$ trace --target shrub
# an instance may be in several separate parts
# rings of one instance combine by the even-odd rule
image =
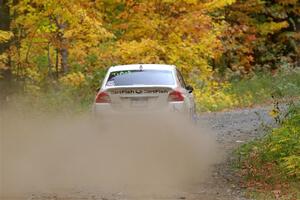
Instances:
[[[263,138],[244,145],[238,151],[240,156],[239,163],[241,170],[241,174],[246,177],[246,183],[250,186],[260,187],[263,186],[272,188],[273,186],[291,182],[300,182],[300,105],[293,105],[290,108],[284,120],[280,122],[279,127],[273,129]]]

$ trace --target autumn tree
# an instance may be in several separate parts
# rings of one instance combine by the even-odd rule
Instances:
[[[12,37],[5,49],[7,57],[3,57],[3,47],[1,51],[2,58],[9,58],[9,65],[14,77],[26,82],[25,86],[32,84],[38,89],[50,83],[58,84],[71,82],[70,86],[79,87],[83,81],[92,88],[97,86],[107,67],[112,65],[138,63],[164,63],[176,65],[180,68],[187,80],[209,96],[234,75],[241,77],[253,75],[255,71],[275,71],[283,66],[295,67],[299,58],[299,2],[295,0],[262,1],[258,0],[209,0],[205,1],[195,0],[49,0],[16,1],[10,0],[8,6],[3,6],[6,1],[2,0],[1,4],[7,17],[10,13],[10,21],[7,26],[11,32],[1,32],[2,43]]]
[[[11,81],[12,77],[10,65],[9,60],[8,50],[9,48],[9,42],[12,37],[12,33],[9,30],[10,22],[9,11],[9,7],[6,0],[0,0],[0,79],[5,81],[0,81],[0,105],[1,107],[3,103],[6,98],[6,96],[9,92],[10,89],[11,91]]]
[[[128,1],[115,1],[115,3],[107,2],[104,7],[107,18],[107,22],[111,22],[111,30],[115,33],[117,40],[112,51],[115,61],[119,63],[164,63],[173,64],[179,66],[185,75],[191,79],[197,80],[206,79],[211,76],[211,66],[209,62],[212,58],[216,58],[221,55],[222,49],[222,45],[218,37],[222,31],[223,25],[212,20],[209,14],[210,12],[230,4],[234,1],[225,0],[221,1],[210,1],[206,3],[194,0],[183,0],[177,1],[171,0],[139,1],[132,0]],[[117,15],[111,13],[116,10]]]
[[[103,27],[102,20],[102,15],[95,9],[95,1],[61,0],[34,0],[32,1],[20,1],[15,5],[11,5],[12,14],[16,16],[12,23],[12,28],[14,31],[18,41],[12,48],[16,70],[16,74],[26,74],[28,72],[36,71],[39,73],[44,73],[45,76],[50,73],[55,69],[57,76],[59,72],[66,73],[70,70],[70,65],[77,63],[81,63],[88,54],[90,49],[99,45],[103,41],[113,36]],[[18,67],[18,63],[22,63],[22,66]],[[38,68],[32,68],[38,64]]]
[[[222,59],[218,59],[216,66],[222,71],[228,69],[232,72],[237,72],[241,75],[245,75],[257,70],[262,71],[272,71],[287,66],[296,67],[299,63],[299,54],[300,56],[299,45],[300,3],[296,0],[288,0],[266,1],[254,0],[238,1],[237,2],[224,9],[225,15],[225,19],[229,26],[223,34],[222,39],[225,49]]]
[[[6,77],[9,76],[8,64],[7,61],[8,61],[7,52],[9,46],[8,42],[9,40],[12,36],[11,32],[9,32],[10,28],[10,25],[9,8],[6,0],[0,0],[0,44],[0,70],[6,71],[5,72],[4,74]],[[1,71],[0,72],[0,77],[1,75]]]

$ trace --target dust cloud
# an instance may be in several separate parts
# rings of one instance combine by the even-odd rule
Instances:
[[[189,185],[194,185],[202,181],[209,174],[213,164],[219,159],[219,154],[213,133],[200,125],[194,125],[180,117],[176,117],[172,114],[130,114],[114,117],[110,116],[104,119],[91,117],[90,115],[70,116],[55,115],[55,116],[36,115],[28,113],[19,113],[1,110],[0,123],[0,199],[27,199],[31,194],[54,193],[59,195],[67,194],[76,191],[88,191],[97,193],[108,192],[142,192],[175,190],[179,188],[182,190]]]

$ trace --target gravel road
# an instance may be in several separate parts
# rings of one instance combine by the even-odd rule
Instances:
[[[239,179],[235,174],[231,166],[231,164],[234,159],[232,152],[240,145],[264,134],[264,125],[272,125],[273,121],[269,116],[268,112],[271,108],[264,107],[262,108],[258,108],[244,109],[232,111],[200,114],[199,119],[199,126],[205,126],[210,129],[212,134],[215,134],[218,145],[218,147],[224,156],[221,161],[215,164],[211,173],[207,178],[196,185],[193,185],[188,189],[183,192],[160,192],[156,194],[129,194],[122,191],[114,193],[107,193],[99,192],[99,193],[83,191],[72,191],[65,195],[47,194],[35,194],[28,198],[28,200],[68,200],[75,199],[106,200],[110,200],[153,199],[174,199],[207,200],[246,200],[243,189],[239,187]]]
[[[197,196],[195,199],[222,200],[246,200],[243,189],[239,187],[239,178],[235,174],[231,166],[232,161],[234,161],[233,151],[242,144],[261,136],[265,133],[266,126],[272,126],[274,122],[268,113],[271,107],[265,107],[263,108],[258,108],[246,109],[224,112],[220,112],[201,115],[199,119],[200,121],[208,123],[210,128],[212,129],[217,136],[218,143],[220,144],[222,149],[226,152],[224,160],[215,166],[215,170],[210,179],[206,183],[202,185],[202,194]]]

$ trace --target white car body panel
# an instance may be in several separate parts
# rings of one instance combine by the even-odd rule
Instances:
[[[177,71],[175,66],[171,65],[151,64],[135,64],[133,65],[125,65],[110,67],[104,79],[101,87],[98,93],[104,92],[108,94],[111,101],[110,103],[94,103],[93,110],[95,114],[118,114],[126,112],[174,112],[183,113],[192,116],[195,112],[195,105],[194,101],[193,94],[185,88],[181,86],[179,81],[177,77],[179,72]],[[111,73],[114,72],[126,71],[129,70],[139,70],[143,71],[150,70],[156,70],[171,71],[174,81],[174,83],[170,85],[153,84],[151,85],[125,85],[123,86],[107,85],[107,83]],[[175,90],[180,92],[184,98],[183,97],[183,101],[175,101],[169,102],[168,99],[170,92]]]

